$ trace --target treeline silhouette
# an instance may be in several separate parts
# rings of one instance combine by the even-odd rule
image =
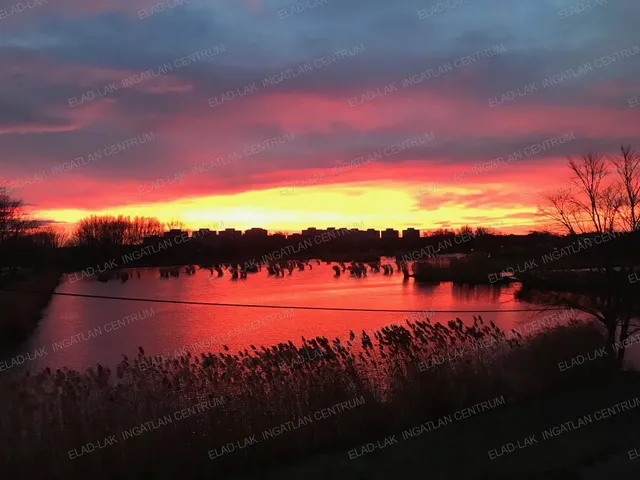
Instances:
[[[375,238],[340,228],[334,236],[298,236],[288,238],[283,235],[226,237],[222,236],[202,236],[195,232],[191,234],[169,235],[167,230],[184,228],[184,224],[177,219],[164,223],[154,217],[90,216],[79,221],[71,234],[64,234],[29,217],[25,212],[22,202],[11,198],[5,193],[0,193],[0,267],[11,270],[17,267],[50,268],[72,271],[109,262],[119,267],[158,266],[189,264],[240,263],[260,261],[264,256],[275,255],[287,259],[319,258],[329,261],[376,261],[382,256],[394,256],[400,260],[423,261],[442,254],[481,252],[490,256],[494,265],[508,267],[514,263],[548,255],[556,250],[569,247],[581,238],[587,238],[596,234],[571,232],[567,235],[558,235],[545,231],[519,235],[507,235],[492,228],[465,226],[459,229],[437,229],[418,238]],[[632,264],[639,259],[635,245],[639,233],[635,230],[611,240],[571,254],[563,256],[548,267],[552,269],[597,267],[605,257],[608,263]],[[149,236],[157,236],[155,240],[144,242]]]
[[[94,215],[81,220],[77,225],[68,246],[96,247],[101,248],[110,246],[137,245],[142,243],[144,238],[153,235],[162,235],[165,230],[165,225],[156,218],[145,217],[99,216]]]
[[[376,261],[383,255],[411,261],[428,261],[436,255],[481,252],[490,256],[494,265],[506,268],[516,262],[525,262],[573,245],[577,235],[560,236],[547,232],[533,232],[526,235],[506,235],[486,229],[465,227],[455,231],[441,229],[419,238],[376,239],[363,237],[344,229],[333,237],[299,237],[294,239],[276,235],[258,238],[245,236],[235,238],[216,236],[209,237],[199,236],[197,232],[167,235],[166,226],[155,218],[103,217],[92,216],[81,221],[68,239],[50,229],[34,229],[3,246],[0,267],[58,268],[67,271],[80,270],[109,262],[118,267],[130,267],[228,263],[256,263],[267,257],[290,259],[318,258],[328,261]],[[605,257],[609,263],[614,255],[620,263],[628,264],[636,262],[638,232],[631,232],[609,241],[558,259],[547,267],[552,269],[593,267],[599,265]],[[157,239],[143,244],[143,238],[157,234]],[[544,270],[545,265],[538,261],[538,266]],[[593,234],[582,234],[586,238]]]

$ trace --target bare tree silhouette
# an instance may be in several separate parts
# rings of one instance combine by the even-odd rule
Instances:
[[[589,234],[603,235],[634,232],[640,225],[640,156],[629,146],[621,146],[619,156],[606,157],[597,153],[590,152],[578,158],[569,158],[567,164],[572,174],[570,188],[563,188],[556,192],[543,195],[543,205],[539,206],[539,214],[551,221],[555,228],[565,232],[579,241]],[[553,276],[538,272],[531,272],[525,275],[525,282],[535,289],[523,289],[522,295],[535,302],[572,307],[591,314],[603,324],[607,331],[607,347],[621,346],[615,353],[617,368],[622,367],[625,352],[624,342],[632,332],[631,320],[638,315],[639,306],[634,299],[636,294],[628,279],[635,266],[627,264],[628,258],[622,258],[612,245],[598,250],[599,260],[605,266],[592,273],[553,272]]]

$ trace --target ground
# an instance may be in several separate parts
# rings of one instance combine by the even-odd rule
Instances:
[[[628,452],[636,448],[640,451],[640,423],[640,373],[623,373],[606,383],[556,393],[515,405],[508,404],[403,441],[399,431],[396,436],[399,443],[353,460],[349,459],[347,450],[325,453],[286,467],[239,476],[236,480],[254,478],[286,480],[374,480],[427,478],[431,480],[442,479],[530,479],[597,480],[614,478],[618,480],[640,478],[640,459],[631,460]],[[639,406],[543,441],[542,431],[572,420],[577,424],[578,418],[615,405],[623,401],[632,401],[637,397]],[[510,442],[524,444],[524,439],[534,433],[539,443],[490,460],[488,452]],[[369,440],[375,443],[379,438]]]

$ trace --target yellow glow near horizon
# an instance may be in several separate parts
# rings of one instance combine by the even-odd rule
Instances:
[[[59,222],[73,223],[90,215],[116,215],[157,217],[161,222],[176,218],[183,221],[188,229],[208,228],[221,229],[220,226],[244,230],[254,227],[260,227],[272,231],[296,232],[311,226],[320,228],[333,227],[349,227],[355,224],[374,229],[394,228],[401,230],[410,226],[420,229],[434,229],[443,221],[449,221],[454,228],[472,222],[467,219],[490,217],[496,220],[479,223],[488,226],[498,224],[509,214],[533,213],[532,208],[471,208],[461,205],[447,205],[434,210],[424,210],[419,207],[418,186],[378,185],[362,184],[352,185],[318,186],[299,188],[284,196],[279,189],[244,192],[238,194],[181,199],[174,201],[132,205],[97,211],[74,209],[41,210],[36,213],[39,218],[53,219]],[[461,194],[478,193],[478,188],[468,189],[457,187]],[[435,201],[439,195],[455,190],[451,188],[432,193]],[[507,226],[515,223],[505,222]]]

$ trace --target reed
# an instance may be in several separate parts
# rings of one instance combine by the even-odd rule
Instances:
[[[454,258],[438,257],[424,261],[414,262],[413,269],[414,278],[418,281],[430,282],[449,281],[458,283],[477,284],[485,284],[492,283],[489,276],[490,274],[501,270],[497,263],[492,261],[483,254],[473,254],[460,258]]]
[[[140,348],[137,358],[124,357],[114,370],[100,366],[83,372],[46,369],[34,375],[26,374],[0,390],[0,400],[4,409],[0,422],[2,469],[10,479],[18,476],[57,478],[217,478],[227,473],[295,460],[319,452],[348,447],[417,424],[500,395],[509,403],[564,385],[591,379],[608,368],[596,361],[572,373],[559,372],[557,363],[577,352],[584,353],[602,345],[602,335],[595,324],[574,322],[544,332],[540,337],[523,338],[514,332],[505,332],[478,316],[470,326],[457,319],[444,325],[423,321],[410,321],[375,332],[372,339],[365,331],[343,342],[322,337],[272,346],[248,349],[233,355],[228,352],[192,354],[156,362]],[[262,438],[262,432],[357,398],[365,404],[266,439]],[[121,432],[165,416],[174,418],[169,424],[124,440]],[[226,444],[239,442],[253,434],[259,442],[212,460],[207,453]],[[117,443],[71,460],[68,452],[116,434]],[[176,413],[203,402],[218,405],[177,421]],[[424,369],[434,358],[447,358],[462,348],[468,353],[461,358]]]

